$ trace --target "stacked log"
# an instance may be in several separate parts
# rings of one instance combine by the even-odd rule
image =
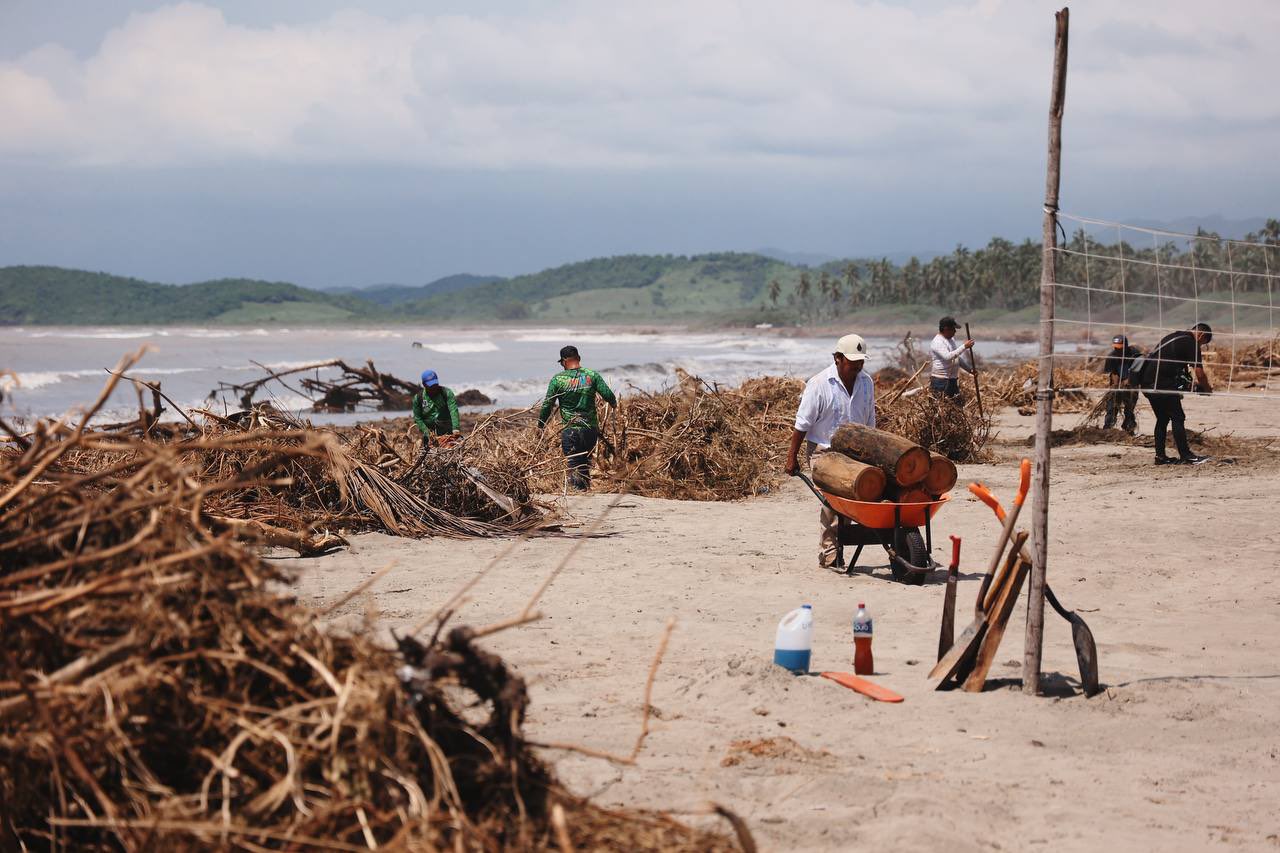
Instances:
[[[955,464],[944,455],[930,450],[930,466],[929,471],[925,478],[923,487],[926,492],[935,496],[943,494],[951,490],[957,482],[958,474]]]
[[[814,457],[812,469],[814,483],[826,493],[858,501],[878,501],[885,492],[886,476],[880,468],[857,461],[841,453],[822,453]]]
[[[857,461],[878,467],[883,471],[889,484],[901,487],[911,487],[921,483],[928,476],[930,469],[930,458],[927,451],[905,438],[859,424],[845,424],[838,428],[832,436],[831,448]]]

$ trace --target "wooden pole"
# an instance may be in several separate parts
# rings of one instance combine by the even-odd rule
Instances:
[[[1048,514],[1050,463],[1049,441],[1052,421],[1054,327],[1056,267],[1056,236],[1060,181],[1061,137],[1067,66],[1069,10],[1065,7],[1056,14],[1055,46],[1048,128],[1048,150],[1044,207],[1040,313],[1040,338],[1036,410],[1035,462],[1032,489],[1032,567],[1029,584],[1023,668],[1023,693],[1037,695],[1040,687],[1048,533]]]
[[[980,418],[984,418],[983,409],[981,400],[977,366],[976,361],[976,355],[972,347],[969,351],[970,359],[970,365],[972,369],[972,375],[975,387],[975,397]],[[972,340],[968,321],[965,325],[966,339]]]

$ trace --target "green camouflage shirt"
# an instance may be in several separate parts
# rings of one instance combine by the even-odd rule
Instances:
[[[610,404],[616,404],[616,397],[599,373],[591,369],[579,367],[572,370],[562,370],[551,378],[539,415],[539,427],[544,426],[551,414],[553,407],[558,403],[564,428],[596,429],[598,425],[596,413],[595,398],[597,394]]]
[[[414,420],[423,435],[433,432],[437,435],[446,435],[460,430],[460,421],[454,393],[452,389],[441,386],[443,394],[436,399],[420,390],[413,398],[412,404]]]

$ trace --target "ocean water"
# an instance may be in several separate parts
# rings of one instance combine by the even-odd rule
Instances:
[[[442,382],[458,391],[474,388],[494,399],[496,407],[529,406],[539,400],[557,367],[558,348],[569,343],[579,347],[584,365],[599,370],[615,391],[656,390],[673,383],[677,366],[714,383],[729,385],[760,375],[810,376],[830,364],[832,339],[779,334],[776,330],[691,332],[678,330],[641,331],[626,329],[515,328],[499,327],[458,329],[418,327],[372,328],[15,327],[0,329],[0,411],[5,417],[25,420],[73,413],[95,399],[121,355],[144,345],[150,349],[131,375],[160,382],[163,392],[185,407],[204,406],[220,413],[238,408],[235,398],[210,395],[220,382],[241,383],[265,374],[260,365],[279,370],[337,358],[356,364],[372,359],[381,371],[412,381],[427,367],[438,371]],[[137,413],[137,395],[127,383],[116,389],[102,417],[127,419]],[[891,361],[898,338],[867,335],[870,368],[875,371]],[[254,399],[273,399],[280,407],[298,411],[311,405],[303,395],[275,384]],[[1034,354],[1035,344],[984,343],[984,356],[1026,358]],[[315,421],[350,421],[367,415],[312,417]],[[337,370],[327,369],[320,376],[337,376]]]

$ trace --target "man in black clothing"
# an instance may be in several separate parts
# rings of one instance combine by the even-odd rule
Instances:
[[[1174,332],[1164,337],[1146,357],[1141,376],[1133,377],[1151,404],[1156,420],[1154,433],[1156,464],[1199,464],[1209,459],[1192,452],[1187,441],[1181,391],[1189,390],[1207,394],[1213,391],[1202,364],[1201,348],[1212,340],[1212,331],[1207,323],[1197,323],[1191,330]],[[1178,460],[1165,456],[1166,429],[1171,424],[1174,440],[1179,453]]]
[[[1109,382],[1112,389],[1107,395],[1103,429],[1112,429],[1115,425],[1118,408],[1123,408],[1122,430],[1131,434],[1136,430],[1135,408],[1138,395],[1137,391],[1127,388],[1132,360],[1141,354],[1137,348],[1130,345],[1126,337],[1122,335],[1116,335],[1113,339],[1111,352],[1106,358],[1102,369],[1103,373],[1109,375]]]

